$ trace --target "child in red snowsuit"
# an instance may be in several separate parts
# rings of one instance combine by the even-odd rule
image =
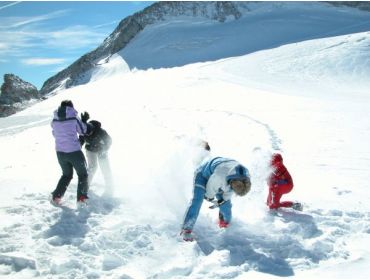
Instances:
[[[278,153],[273,154],[270,164],[273,170],[271,174],[268,179],[269,193],[267,199],[267,204],[270,209],[276,209],[280,207],[289,207],[298,210],[302,210],[302,206],[301,203],[295,203],[291,201],[286,201],[280,202],[282,195],[290,192],[293,188],[293,181],[291,176],[287,169],[284,165],[282,156]]]

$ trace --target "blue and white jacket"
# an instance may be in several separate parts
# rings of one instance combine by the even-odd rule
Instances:
[[[223,200],[228,201],[231,197],[233,191],[229,185],[231,180],[235,180],[237,179],[241,180],[245,179],[250,178],[248,169],[243,166],[238,162],[234,160],[220,157],[216,157],[204,164],[197,170],[195,178],[194,186],[197,187],[204,188],[206,191],[205,195],[207,199],[212,199],[218,194],[222,194]]]

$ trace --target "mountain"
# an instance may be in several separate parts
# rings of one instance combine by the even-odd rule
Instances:
[[[154,4],[144,10],[124,19],[104,42],[93,51],[84,55],[70,66],[47,80],[40,91],[42,95],[52,94],[61,89],[83,84],[92,80],[95,73],[114,56],[121,56],[126,65],[127,69],[142,69],[183,66],[190,63],[216,60],[223,58],[237,56],[290,43],[317,38],[360,32],[368,30],[368,14],[363,12],[343,10],[342,5],[348,5],[364,8],[369,6],[367,2],[357,4],[353,2],[337,4],[318,2],[183,2],[167,2],[163,1]],[[287,21],[285,15],[295,8],[298,12]],[[338,17],[343,19],[342,23],[336,22]],[[232,43],[237,37],[238,45]],[[319,25],[322,29],[313,28]],[[179,31],[179,26],[184,28]]]
[[[23,80],[17,76],[13,74],[4,74],[4,82],[1,87],[0,104],[0,117],[5,117],[10,115],[25,108],[31,104],[34,100],[40,99],[41,95],[35,86],[30,83]]]

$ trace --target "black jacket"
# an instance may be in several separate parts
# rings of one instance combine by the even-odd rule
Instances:
[[[108,133],[103,129],[101,128],[101,124],[95,120],[94,124],[94,128],[92,134],[88,135],[84,135],[83,139],[85,143],[85,146],[86,150],[93,152],[103,152],[107,151],[110,147],[112,143],[112,140]]]

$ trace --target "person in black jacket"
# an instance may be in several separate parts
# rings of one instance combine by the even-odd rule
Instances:
[[[88,165],[88,177],[90,184],[97,170],[98,164],[99,164],[102,173],[105,181],[107,193],[108,191],[113,189],[113,183],[109,160],[108,155],[108,151],[112,143],[112,140],[108,133],[101,127],[101,122],[93,120],[88,123],[91,125],[92,129],[91,133],[80,138],[82,146],[85,142],[86,153]]]

